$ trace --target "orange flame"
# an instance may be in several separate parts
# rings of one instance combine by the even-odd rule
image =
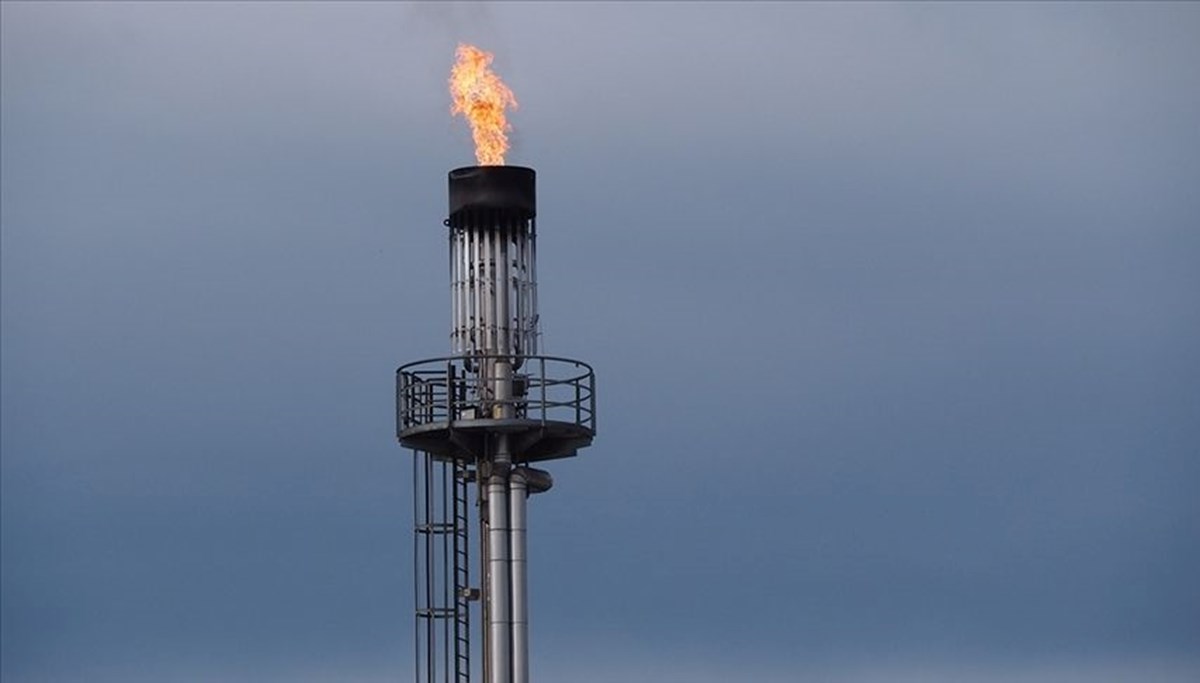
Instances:
[[[463,114],[470,124],[476,148],[476,156],[479,165],[504,165],[504,153],[509,149],[507,133],[511,128],[506,119],[505,110],[510,104],[514,110],[518,105],[513,93],[490,68],[493,58],[492,54],[468,44],[459,44],[456,53],[457,60],[451,71],[449,83],[452,102],[451,115]]]

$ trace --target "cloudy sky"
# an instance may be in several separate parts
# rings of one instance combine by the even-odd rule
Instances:
[[[600,376],[600,437],[581,457],[552,465],[556,490],[531,502],[532,664],[535,679],[561,681],[1191,681],[1200,677],[1200,4],[756,4],[24,3],[0,3],[2,430],[0,672],[7,681],[397,681],[411,676],[410,455],[393,442],[394,366],[449,351],[444,219],[446,170],[474,162],[467,128],[450,116],[445,82],[458,40],[484,46],[520,101],[510,162],[537,167],[544,351],[591,361]]]

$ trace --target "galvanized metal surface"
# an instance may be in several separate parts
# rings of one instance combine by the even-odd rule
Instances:
[[[593,441],[596,428],[595,375],[590,365],[573,359],[538,355],[540,324],[537,307],[535,171],[521,167],[465,167],[449,174],[450,215],[448,220],[452,356],[421,360],[401,366],[396,373],[396,430],[400,443],[414,449],[414,598],[417,608],[416,667],[417,681],[467,683],[472,675],[469,618],[472,601],[479,596],[483,636],[479,664],[485,683],[529,683],[529,656],[526,497],[552,487],[550,473],[525,466],[529,462],[570,456]],[[479,519],[479,564],[474,578],[469,563],[468,480],[473,481]]]
[[[528,647],[527,559],[526,552],[526,507],[527,489],[525,468],[517,468],[511,472],[509,479],[509,501],[511,601],[512,676],[512,683],[527,683],[529,674]]]
[[[451,227],[449,231],[451,310],[451,352],[460,355],[536,355],[540,332],[537,305],[536,254],[536,226],[533,220],[500,215],[492,218],[492,223],[481,225],[470,223]]]
[[[472,597],[470,586],[468,483],[467,468],[462,462],[439,461],[422,452],[415,452],[413,462],[414,493],[413,498],[414,529],[413,566],[414,578],[416,681],[427,683],[467,683],[470,678],[470,628],[469,603]]]
[[[487,573],[487,591],[485,598],[487,604],[488,678],[489,683],[511,683],[511,591],[509,535],[509,499],[507,481],[507,467],[502,468],[495,465],[488,481],[487,494],[488,533],[486,537]]]
[[[465,357],[454,356],[416,361],[397,369],[397,435],[402,445],[431,452],[438,458],[474,460],[488,457],[489,434],[507,433],[512,435],[512,448],[518,463],[568,457],[591,443],[596,428],[595,377],[592,367],[580,361],[551,356],[487,356]]]

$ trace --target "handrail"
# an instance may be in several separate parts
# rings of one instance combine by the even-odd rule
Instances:
[[[396,372],[402,371],[407,368],[434,363],[440,363],[450,361],[465,361],[476,362],[482,360],[526,361],[531,360],[562,362],[586,368],[589,374],[594,375],[594,368],[589,364],[583,361],[566,357],[542,355],[514,355],[492,354],[481,354],[479,355],[461,355],[432,357],[410,362],[400,366]]]
[[[583,361],[555,356],[525,356],[479,355],[429,358],[404,364],[397,369],[397,434],[402,435],[410,430],[433,424],[468,426],[471,420],[499,419],[496,415],[503,414],[509,419],[538,423],[544,426],[549,422],[573,424],[594,433],[596,408],[595,373],[591,366]],[[495,397],[495,377],[490,376],[491,361],[502,361],[520,369],[511,375],[515,391],[507,398]]]

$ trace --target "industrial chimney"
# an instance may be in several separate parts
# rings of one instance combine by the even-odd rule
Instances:
[[[408,363],[397,370],[397,433],[400,444],[414,450],[414,593],[416,601],[415,661],[417,681],[470,682],[474,654],[481,654],[483,683],[527,683],[529,678],[526,555],[526,498],[551,488],[551,476],[530,463],[572,456],[592,442],[595,432],[594,371],[584,362],[538,354],[539,327],[536,268],[536,174],[532,168],[499,165],[463,167],[449,172],[449,215],[444,224],[448,230],[451,303],[451,356]],[[470,638],[472,612],[480,612],[483,636],[477,649]],[[471,549],[478,548],[478,565],[471,559]]]

